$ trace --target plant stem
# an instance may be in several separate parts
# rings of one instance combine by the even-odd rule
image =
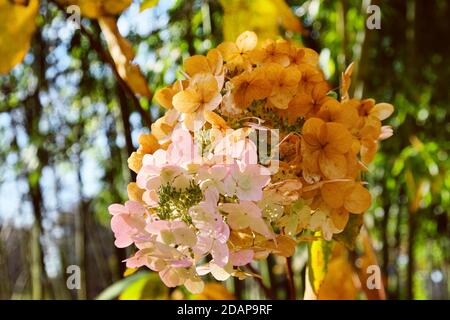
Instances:
[[[261,278],[257,277],[253,277],[253,278],[258,284],[265,294],[268,299],[272,300],[276,300],[275,296],[273,294],[272,290],[266,286],[263,282]],[[249,264],[246,266],[249,270],[249,271],[255,274],[259,274],[258,270],[257,270]]]
[[[289,299],[292,300],[296,300],[296,292],[294,280],[294,276],[292,268],[292,259],[291,257],[287,257],[286,260],[287,278],[289,286],[288,285],[289,291]]]

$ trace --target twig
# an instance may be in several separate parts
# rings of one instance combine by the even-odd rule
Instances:
[[[264,284],[261,278],[257,277],[253,277],[253,278],[258,284],[265,294],[268,299],[272,300],[276,300],[275,296],[274,296],[272,291]],[[249,271],[254,274],[259,274],[259,272],[253,267],[249,264],[245,266],[249,269]]]
[[[296,292],[294,280],[294,276],[292,268],[292,259],[291,257],[287,257],[286,260],[287,278],[288,282],[289,294],[289,299],[292,300],[296,300]]]
[[[81,23],[80,26],[80,32],[87,37],[92,48],[96,51],[100,58],[110,66],[116,79],[121,87],[123,88],[127,95],[131,100],[136,110],[141,116],[147,127],[150,128],[152,123],[152,120],[149,113],[144,110],[136,96],[127,83],[120,77],[113,59],[108,51],[104,49],[99,39],[95,38],[93,34],[86,29]],[[67,16],[68,15],[64,9],[62,5],[55,0],[48,0],[52,3]],[[98,23],[99,22],[95,21],[96,26],[98,27]],[[153,97],[149,97],[149,101],[151,101]]]

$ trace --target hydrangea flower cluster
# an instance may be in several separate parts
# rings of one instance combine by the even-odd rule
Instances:
[[[299,47],[285,40],[269,41],[259,46],[254,32],[245,32],[234,42],[226,42],[209,51],[206,56],[196,55],[185,60],[183,68],[184,79],[158,91],[154,97],[168,111],[152,125],[151,134],[142,134],[139,139],[140,148],[129,157],[129,167],[137,173],[137,180],[128,186],[129,201],[124,205],[114,204],[108,208],[112,216],[111,225],[118,247],[136,246],[138,251],[125,262],[130,269],[145,266],[159,273],[162,280],[169,288],[182,285],[195,294],[204,290],[201,276],[211,273],[215,279],[223,281],[232,276],[242,278],[253,275],[242,268],[253,261],[266,258],[270,253],[286,256],[292,255],[298,242],[317,232],[327,240],[344,230],[351,215],[361,214],[371,206],[371,196],[361,180],[377,150],[379,141],[392,136],[392,128],[380,125],[393,111],[393,105],[367,100],[350,99],[348,95],[352,66],[342,75],[340,100],[335,99],[318,66],[318,54],[310,49]]]

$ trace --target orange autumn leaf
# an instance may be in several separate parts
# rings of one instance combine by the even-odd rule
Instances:
[[[142,96],[149,98],[152,96],[146,80],[139,67],[132,61],[134,58],[134,52],[132,46],[126,39],[121,36],[117,26],[116,19],[112,17],[99,17],[99,24],[107,42],[108,48],[119,75],[127,84],[133,92]]]
[[[229,292],[227,288],[223,285],[219,283],[211,282],[210,283],[206,283],[203,292],[199,294],[192,295],[192,299],[195,300],[235,300],[235,298],[233,294]]]
[[[378,289],[376,288],[370,288],[366,285],[369,281],[369,277],[374,274],[371,272],[367,272],[370,270],[374,270],[374,267],[379,267],[376,269],[382,271],[377,260],[376,253],[374,250],[370,236],[366,228],[364,226],[361,231],[361,236],[362,248],[363,252],[359,258],[360,265],[357,271],[359,277],[362,284],[362,288],[368,300],[382,300],[386,299],[386,295],[384,286],[383,281],[380,281],[380,285]],[[386,275],[379,274],[383,277]]]
[[[77,5],[81,10],[82,15],[90,18],[95,19],[108,16],[112,17],[119,14],[127,8],[129,7],[133,0],[59,0],[59,2],[65,6],[73,5]]]
[[[30,46],[31,39],[36,27],[35,19],[39,10],[39,0],[30,0],[27,6],[6,0],[0,0],[0,74],[6,74],[15,66],[21,62],[25,56]]]
[[[354,270],[349,259],[347,250],[343,245],[336,243],[333,248],[331,257],[328,263],[327,271],[321,286],[317,295],[317,300],[355,300],[359,291],[359,284]]]

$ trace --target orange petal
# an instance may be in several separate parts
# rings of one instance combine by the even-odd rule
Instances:
[[[191,57],[190,57],[185,60],[183,64],[183,68],[188,75],[193,76],[196,74],[201,73],[207,73],[212,71],[209,67],[208,61],[206,57],[201,55],[195,55]]]
[[[386,119],[394,112],[394,108],[393,105],[386,103],[378,103],[371,109],[370,113],[371,115],[375,115],[381,121]]]
[[[216,75],[221,73],[222,72],[223,62],[223,58],[219,50],[217,49],[212,49],[207,53],[207,57],[208,63],[212,72],[212,73]]]
[[[136,153],[138,152],[133,152],[128,159],[128,167],[133,171],[136,173],[138,173],[142,166],[142,161],[144,154]]]
[[[321,152],[320,150],[311,151],[302,149],[303,161],[303,165],[304,171],[308,171],[309,174],[315,174],[319,173],[319,167],[318,162],[319,156]]]
[[[370,208],[371,202],[371,196],[368,190],[359,183],[355,183],[355,187],[351,191],[351,193],[347,195],[344,202],[344,206],[349,212],[357,214],[362,213]]]
[[[259,69],[261,73],[262,72],[266,72],[265,73],[267,80],[274,84],[274,83],[278,83],[280,80],[281,75],[284,69],[284,67],[276,63],[269,63],[263,67]]]
[[[330,87],[326,81],[322,81],[314,85],[312,92],[312,98],[316,101],[320,100],[327,95],[330,90]]]
[[[173,127],[166,123],[166,119],[165,117],[161,117],[152,124],[151,128],[151,132],[155,137],[157,140],[162,139],[165,137],[172,131]]]
[[[269,97],[269,99],[268,99],[276,108],[281,109],[287,109],[290,101],[292,100],[292,96],[291,95],[287,95],[283,92],[281,92],[273,96]]]
[[[343,153],[348,152],[352,144],[352,136],[345,126],[339,123],[331,122],[326,124],[327,128],[327,140],[328,144],[327,148],[333,148],[336,152]]]
[[[235,43],[231,42],[225,42],[221,44],[216,48],[221,52],[222,56],[225,61],[230,62],[234,60],[238,57],[240,57],[240,53],[238,48]],[[238,62],[240,61],[235,61]]]
[[[301,59],[302,62],[313,66],[317,66],[319,60],[319,56],[317,52],[311,49],[307,48],[301,48],[302,53],[303,57]]]
[[[349,212],[346,210],[342,208],[341,209],[337,209],[331,210],[330,217],[331,215],[331,219],[335,227],[340,230],[343,230],[347,224],[347,223],[349,219]]]
[[[319,160],[319,166],[321,171],[326,178],[330,179],[334,179],[345,178],[347,171],[347,161],[344,155],[342,154],[331,152],[325,152],[320,153]]]
[[[158,104],[167,109],[169,109],[173,107],[172,102],[173,95],[174,93],[171,87],[166,87],[156,91],[155,95],[155,99]]]
[[[325,123],[324,121],[318,118],[310,118],[305,122],[302,130],[302,134],[306,143],[307,143],[313,146],[318,146],[318,141],[322,127]]]
[[[256,79],[251,82],[251,84],[247,89],[246,95],[249,97],[247,98],[252,100],[252,101],[266,98],[270,93],[271,89],[271,85],[270,84],[267,80],[263,79]]]
[[[363,141],[362,139],[360,154],[361,152],[361,160],[366,164],[371,163],[374,158],[378,148],[378,143],[374,140],[368,139],[364,139]]]
[[[354,127],[358,122],[358,113],[355,108],[350,106],[347,104],[342,104],[335,99],[331,98],[325,101],[322,105],[320,109],[319,116],[323,119],[330,122],[335,122],[340,123],[344,125],[348,128]]]
[[[204,114],[205,120],[209,123],[215,126],[222,128],[228,128],[228,126],[226,122],[221,116],[214,112],[210,111],[205,111]]]
[[[283,70],[282,76],[283,78],[283,83],[285,86],[294,87],[296,89],[298,84],[301,79],[302,75],[299,69],[295,66],[290,66]]]
[[[311,110],[313,107],[313,101],[311,96],[307,94],[299,93],[289,102],[289,112],[292,112],[298,117],[307,115]]]
[[[217,108],[221,102],[222,100],[222,95],[219,93],[217,93],[216,96],[212,97],[210,100],[203,104],[203,110],[206,110],[211,111]]]
[[[145,154],[151,154],[158,149],[159,149],[160,146],[156,138],[151,134],[141,134],[138,139],[138,142],[140,146],[139,151]]]
[[[317,118],[311,118],[307,120],[306,120],[303,126],[302,134],[311,134],[317,137],[319,136],[320,131],[321,127],[326,123],[321,119]]]
[[[144,192],[144,190],[139,188],[135,182],[133,182],[128,184],[127,189],[128,196],[130,200],[139,201],[137,202],[142,202],[142,196]]]
[[[247,90],[246,85],[241,85],[236,88],[233,93],[233,98],[236,105],[238,107],[242,109],[245,109],[251,102],[251,100],[246,98],[246,94]]]
[[[255,33],[251,31],[246,31],[237,37],[236,44],[237,46],[241,52],[246,52],[252,50],[256,47],[258,39],[256,33]]]
[[[326,204],[332,208],[341,208],[344,204],[346,186],[349,184],[345,182],[332,182],[330,183],[324,183],[321,189],[321,195]]]
[[[180,112],[186,113],[190,113],[194,112],[199,108],[201,103],[200,102],[201,98],[199,93],[196,90],[192,89],[187,89],[185,90],[180,92],[176,94],[173,98],[173,104],[174,108]]]
[[[219,92],[216,78],[210,73],[204,73],[202,74],[198,74],[193,77],[192,82],[193,87],[195,87],[200,96],[203,103],[206,103],[216,97]]]

